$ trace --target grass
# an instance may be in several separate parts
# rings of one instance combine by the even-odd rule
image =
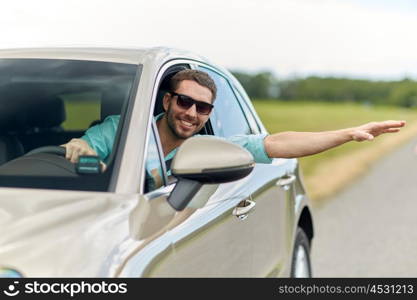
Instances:
[[[355,165],[369,166],[372,162],[417,133],[417,110],[394,107],[374,107],[348,103],[339,104],[318,102],[288,102],[264,100],[255,100],[253,104],[265,126],[270,133],[285,131],[314,131],[333,130],[360,125],[372,121],[379,121],[391,119],[406,120],[408,125],[400,134],[391,135],[387,134],[379,137],[375,141],[359,143],[355,142],[347,143],[339,147],[308,157],[300,158],[300,163],[309,193],[313,199],[318,200],[329,196],[365,169]],[[331,174],[327,180],[323,180],[324,173]],[[324,182],[324,186],[317,186],[318,182]],[[329,181],[334,182],[333,186],[329,186]]]
[[[80,93],[82,94],[66,95],[62,95],[65,104],[66,110],[66,121],[62,125],[65,130],[84,130],[88,128],[92,121],[99,120],[100,118],[100,95],[97,93]]]

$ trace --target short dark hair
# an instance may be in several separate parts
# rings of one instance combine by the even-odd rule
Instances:
[[[212,94],[212,101],[214,101],[216,97],[217,89],[214,80],[207,73],[202,71],[196,70],[186,69],[188,70],[184,70],[180,71],[173,76],[170,81],[170,90],[174,92],[175,92],[179,85],[181,81],[186,80],[190,80],[194,81],[210,90]]]

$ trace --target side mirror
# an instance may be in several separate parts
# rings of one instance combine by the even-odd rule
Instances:
[[[173,160],[171,168],[172,174],[178,178],[178,181],[168,200],[169,203],[175,210],[180,211],[184,209],[204,184],[214,184],[230,182],[243,178],[250,174],[254,167],[254,159],[250,152],[243,148],[237,145],[222,139],[211,136],[197,136],[186,140],[179,148]]]

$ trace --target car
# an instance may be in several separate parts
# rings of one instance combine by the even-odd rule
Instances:
[[[224,140],[228,136],[267,133],[244,89],[231,73],[203,57],[184,50],[161,47],[137,49],[95,48],[33,48],[0,50],[0,276],[7,277],[312,277],[310,251],[314,234],[311,208],[302,180],[298,160],[275,158],[271,164],[255,163],[251,154],[239,146]],[[198,136],[187,139],[181,146],[172,163],[172,174],[168,177],[154,117],[162,111],[162,98],[173,75],[184,69],[195,69],[207,72],[215,80],[218,91],[214,109],[209,120]],[[120,116],[112,152],[103,173],[97,156],[81,156],[76,165],[65,159],[65,152],[61,145],[72,139],[81,137],[87,129],[113,115]],[[156,167],[162,174],[161,182],[153,188],[146,183],[145,166],[151,158],[158,163]]]

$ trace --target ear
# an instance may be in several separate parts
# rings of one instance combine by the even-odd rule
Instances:
[[[167,91],[167,94],[166,92],[163,98],[163,106],[165,113],[168,109],[170,100],[171,100],[171,93],[170,95]]]

